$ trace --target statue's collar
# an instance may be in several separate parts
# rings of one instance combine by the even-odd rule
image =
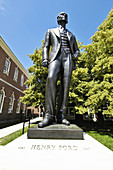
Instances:
[[[62,30],[66,30],[66,28],[61,26],[60,24],[58,28]]]
[[[60,27],[56,27],[58,28],[54,28],[53,31],[56,35],[56,36],[60,38]],[[67,35],[69,39],[70,39],[70,38],[72,35],[66,28]]]

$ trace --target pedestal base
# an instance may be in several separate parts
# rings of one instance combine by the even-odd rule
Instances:
[[[27,134],[28,139],[83,139],[83,130],[81,129],[77,126],[73,124],[72,124],[69,126],[64,125],[60,124],[54,124],[56,125],[51,125],[44,128],[38,128],[38,125],[34,126],[33,128],[29,128]]]

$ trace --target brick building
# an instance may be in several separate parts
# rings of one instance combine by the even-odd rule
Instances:
[[[0,35],[0,124],[7,122],[16,122],[16,121],[21,119],[25,113],[26,108],[25,104],[21,103],[20,98],[20,97],[24,95],[23,91],[24,91],[26,87],[25,88],[24,82],[28,79],[29,75],[25,69],[13,53],[4,41]]]

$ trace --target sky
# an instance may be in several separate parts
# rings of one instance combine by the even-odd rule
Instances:
[[[66,12],[68,15],[68,20],[67,29],[73,33],[76,37],[76,39],[84,43],[82,44],[86,45],[92,42],[89,40],[95,33],[98,27],[106,18],[108,14],[113,6],[113,0],[0,0],[0,35],[27,71],[27,69],[32,66],[32,62],[27,55],[33,54],[36,47],[38,50],[42,44],[42,40],[45,39],[45,35],[48,29],[58,27],[57,21],[57,17],[60,12]]]

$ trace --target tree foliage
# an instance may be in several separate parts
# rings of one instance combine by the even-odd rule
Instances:
[[[86,106],[91,108],[89,109],[94,113],[102,112],[103,113],[113,114],[113,8],[109,13],[109,14],[102,24],[98,27],[98,31],[91,37],[92,42],[93,43],[86,46],[83,54],[86,59],[86,66],[89,70],[90,76],[89,86],[89,90],[87,95],[88,97],[85,103]],[[88,59],[88,63],[87,61]]]
[[[84,57],[82,52],[81,51],[78,57],[78,60],[76,64],[76,71],[75,69],[72,73],[71,86],[70,85],[69,99],[69,105],[70,105],[74,106],[76,113],[80,113],[81,114],[86,112],[87,110],[87,109],[84,104],[86,103],[84,102],[86,99],[87,98],[86,95],[88,91],[88,82],[89,78],[88,73],[89,75],[88,70],[85,65],[86,59]],[[84,43],[78,43],[79,49],[81,49],[82,51],[83,46],[82,44]]]
[[[29,57],[33,62],[33,66],[31,66],[28,70],[31,76],[30,77],[26,82],[26,83],[28,87],[24,92],[25,92],[24,98],[23,96],[21,99],[21,101],[25,103],[29,106],[31,106],[31,105],[36,107],[42,103],[44,103],[45,92],[45,88],[47,76],[48,70],[47,72],[47,68],[43,67],[42,64],[42,51],[44,43],[44,41],[42,41],[42,46],[38,49],[40,50],[35,49],[34,54],[29,55]]]

